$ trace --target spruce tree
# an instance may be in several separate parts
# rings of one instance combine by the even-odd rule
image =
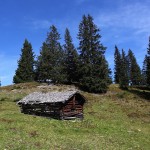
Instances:
[[[50,63],[51,57],[50,52],[46,43],[44,42],[41,48],[40,55],[39,54],[36,66],[36,80],[40,81],[44,81],[45,83],[46,79],[50,79],[50,78],[52,67]]]
[[[121,62],[120,78],[119,84],[120,86],[120,88],[127,89],[129,84],[129,80],[128,73],[129,75],[128,68],[128,63],[127,56],[126,56],[124,51],[122,48]]]
[[[129,84],[132,85],[140,85],[141,81],[141,71],[139,65],[138,65],[135,57],[132,51],[129,49],[128,54],[128,63],[129,67],[128,65],[129,69],[129,72],[128,70],[129,74],[128,73],[129,76]]]
[[[63,83],[66,78],[66,77],[63,70],[64,60],[64,52],[61,46],[59,41],[60,39],[60,35],[57,30],[57,29],[53,24],[50,28],[50,32],[47,35],[46,42],[44,42],[41,50],[40,55],[38,58],[37,65],[37,78],[40,80],[52,79],[53,81],[54,82],[61,83],[62,81]]]
[[[146,54],[143,62],[142,73],[142,83],[140,84],[145,85],[147,84],[147,72],[146,74],[147,70],[147,56]]]
[[[65,68],[67,75],[67,81],[68,83],[77,82],[78,80],[78,55],[76,50],[72,42],[72,37],[71,39],[70,33],[68,29],[66,29],[65,34],[65,42],[64,46],[65,56]]]
[[[104,55],[106,48],[107,47],[104,47],[100,41],[101,36],[99,33],[99,28],[94,24],[93,19],[90,15],[86,16],[84,15],[80,24],[79,25],[79,34],[78,32],[79,45],[80,57],[79,55],[80,63],[80,84],[84,90],[91,92],[96,92],[94,93],[102,92],[106,92],[110,81],[109,73],[108,64],[106,60]]]
[[[146,72],[147,80],[147,85],[150,86],[150,36],[149,38],[149,42],[147,50],[147,68]]]
[[[21,52],[20,60],[18,62],[18,67],[15,74],[13,78],[13,82],[15,83],[19,83],[26,82],[34,81],[34,62],[35,64],[34,58],[34,54],[32,50],[32,47],[31,42],[30,44],[26,38],[25,41],[23,45],[23,49],[22,47]]]
[[[116,45],[115,47],[114,60],[114,80],[116,84],[118,84],[120,80],[120,76],[121,62],[121,55]]]
[[[56,58],[56,61],[52,70],[52,75],[51,73],[52,77],[52,80],[56,83],[67,83],[67,74],[65,70],[65,60],[66,56],[65,58],[65,53],[61,45],[59,44],[58,50],[58,54]]]

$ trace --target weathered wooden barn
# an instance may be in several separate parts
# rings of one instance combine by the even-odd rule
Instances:
[[[49,117],[49,118],[64,119],[74,119],[76,118],[83,119],[83,106],[86,100],[79,92],[75,91],[67,91],[63,92],[48,92],[50,93],[35,92],[30,94],[21,100],[17,103],[20,107],[22,113],[35,115]]]

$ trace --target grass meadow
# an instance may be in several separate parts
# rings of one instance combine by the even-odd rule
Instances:
[[[16,102],[28,94],[35,91],[53,91],[57,90],[60,91],[69,89],[74,87],[72,86],[66,86],[62,85],[46,87],[38,83],[27,83],[25,84],[21,84],[4,87],[0,87],[0,150],[150,150],[150,91],[146,89],[132,88],[131,87],[128,91],[124,91],[118,88],[118,85],[111,85],[107,93],[105,94],[93,94],[81,91],[82,94],[86,97],[87,101],[84,107],[84,120],[82,121],[77,120],[65,121],[50,119],[42,117],[29,115],[20,113],[20,108],[16,104]]]

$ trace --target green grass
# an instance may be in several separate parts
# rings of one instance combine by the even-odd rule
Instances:
[[[74,120],[76,121],[62,121],[53,119],[49,119],[30,115],[26,115],[21,113],[19,108],[15,102],[31,92],[40,90],[35,86],[39,86],[34,83],[33,86],[30,84],[19,85],[20,89],[13,86],[9,87],[2,87],[0,94],[0,150],[38,150],[36,149],[43,150],[128,150],[150,150],[150,101],[141,97],[140,95],[136,94],[131,91],[123,91],[118,88],[117,85],[111,85],[108,93],[100,95],[83,92],[82,93],[88,100],[84,107],[84,120],[82,121]],[[55,86],[48,90],[61,90],[66,89],[71,87],[63,86]]]

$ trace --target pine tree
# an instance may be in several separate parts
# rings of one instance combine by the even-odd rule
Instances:
[[[147,56],[146,54],[143,62],[142,73],[142,83],[140,84],[145,85],[147,84],[147,72],[146,74],[147,68]]]
[[[147,80],[147,85],[150,86],[150,36],[149,38],[149,42],[147,50],[147,68],[146,72]]]
[[[120,88],[127,89],[129,84],[129,80],[128,75],[129,74],[128,69],[128,62],[127,58],[123,49],[122,49],[121,64],[120,77],[120,81],[119,82]]]
[[[32,50],[32,47],[31,42],[30,44],[26,38],[25,41],[23,45],[23,48],[21,50],[22,53],[21,54],[20,60],[18,62],[18,67],[15,74],[13,78],[13,82],[15,83],[19,83],[26,82],[34,81],[34,62],[35,64],[34,59],[34,54]]]
[[[114,70],[114,79],[116,84],[118,84],[120,80],[120,76],[121,62],[121,55],[116,45],[115,47],[114,60],[114,65],[115,63]]]
[[[41,81],[46,81],[46,79],[50,79],[52,67],[50,63],[51,57],[51,56],[50,52],[46,43],[44,42],[41,48],[40,55],[39,54],[36,66],[37,70],[36,68],[36,80]]]
[[[128,84],[133,85],[140,85],[141,81],[141,71],[139,65],[138,65],[135,57],[132,51],[129,49],[128,54],[128,61],[129,67],[128,65],[129,69],[129,72],[128,70],[129,74],[129,81],[130,83]]]
[[[94,24],[93,19],[90,15],[86,16],[84,15],[81,22],[79,26],[79,31],[78,35],[79,43],[80,57],[79,55],[80,61],[80,83],[82,87],[83,88],[88,91],[91,92],[106,92],[110,81],[109,73],[110,71],[108,68],[108,64],[106,60],[104,54],[106,49],[107,48],[103,46],[100,41],[101,36],[99,33],[100,29],[99,31],[98,27]]]
[[[78,56],[77,52],[72,42],[72,37],[71,39],[70,33],[68,29],[66,29],[65,34],[65,40],[64,49],[66,57],[65,60],[65,69],[67,73],[67,82],[70,83],[78,81]]]
[[[57,55],[55,64],[52,70],[52,80],[56,83],[67,83],[67,74],[65,70],[65,60],[66,56],[65,58],[65,53],[61,45],[59,43],[58,51],[58,55]]]
[[[47,35],[46,42],[44,42],[41,50],[40,55],[38,58],[37,65],[37,78],[40,80],[52,79],[53,81],[54,82],[61,83],[62,81],[63,83],[66,78],[66,77],[63,71],[64,56],[64,52],[61,46],[59,41],[60,39],[60,35],[57,30],[57,29],[53,24],[50,28],[50,32]]]

